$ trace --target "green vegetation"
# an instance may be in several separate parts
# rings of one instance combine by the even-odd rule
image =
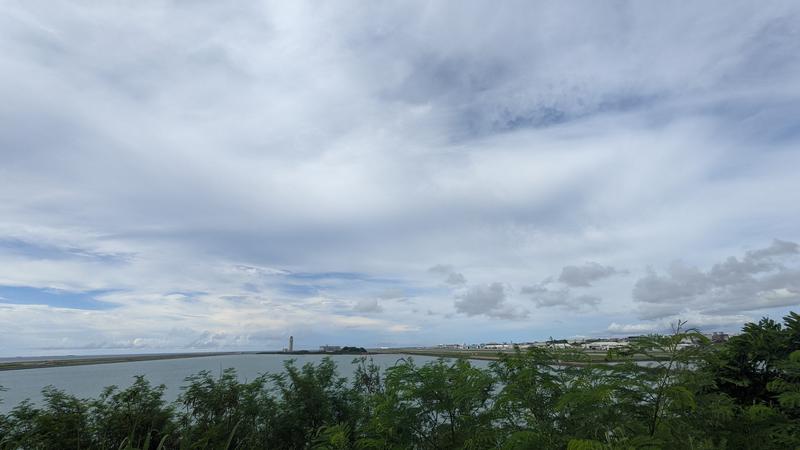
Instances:
[[[362,347],[346,346],[344,347],[343,347],[335,353],[342,354],[357,354],[368,353],[366,349]]]
[[[608,356],[615,364],[597,363],[579,351],[534,348],[501,356],[486,369],[473,366],[466,360],[439,360],[418,366],[411,358],[400,358],[395,366],[383,372],[366,357],[355,358],[355,374],[349,382],[339,375],[331,359],[298,367],[290,360],[281,374],[266,374],[250,382],[240,382],[231,368],[216,377],[205,371],[188,378],[179,400],[169,405],[163,399],[164,386],[152,386],[141,376],[127,389],[109,387],[96,399],[83,400],[52,388],[44,388],[41,406],[24,402],[0,419],[0,449],[495,449],[704,449],[800,449],[800,316],[792,312],[781,324],[768,319],[744,327],[742,334],[721,345],[712,345],[700,333],[678,327],[672,335],[642,338],[623,352],[611,352]],[[637,363],[637,359],[653,354],[667,357],[648,365]],[[561,362],[583,359],[586,365],[565,365]],[[697,346],[680,345],[688,341],[697,342]]]

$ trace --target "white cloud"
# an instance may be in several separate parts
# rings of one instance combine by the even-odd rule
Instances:
[[[607,327],[607,331],[613,334],[647,334],[656,332],[657,330],[660,331],[658,325],[650,323],[626,324],[620,324],[613,322]]]
[[[698,329],[702,331],[714,331],[718,330],[733,331],[738,331],[746,323],[756,320],[754,317],[745,315],[711,315],[705,314],[695,311],[684,311],[681,315],[660,320],[641,323],[629,323],[621,324],[613,321],[608,327],[607,331],[612,334],[625,334],[632,335],[658,333],[667,334],[674,331],[679,321],[684,322],[683,329]]]
[[[358,301],[352,310],[359,312],[366,313],[375,313],[382,312],[383,309],[376,299],[364,299]]]
[[[6,300],[2,351],[23,352],[23,348],[140,345],[179,347],[191,344],[282,348],[285,335],[305,333],[319,345],[338,334],[366,342],[399,341],[413,328],[422,344],[451,335],[495,334],[542,329],[562,318],[564,310],[590,312],[581,319],[632,321],[640,304],[642,317],[659,319],[691,310],[707,315],[757,314],[796,306],[796,269],[762,265],[793,248],[800,220],[796,204],[800,103],[798,42],[793,33],[800,11],[796,2],[752,3],[706,2],[683,6],[506,3],[502,5],[394,2],[358,6],[296,2],[138,4],[23,2],[0,7],[0,285],[82,292],[102,290],[114,308],[88,311]],[[527,294],[539,308],[521,322],[524,311],[507,293],[559,272],[562,285]],[[721,258],[774,237],[785,240],[731,261]],[[641,266],[665,267],[678,256],[688,262],[663,271],[639,274]],[[631,300],[631,280],[609,274],[625,267],[640,280]],[[361,317],[353,306],[383,307],[383,316]],[[563,324],[560,333],[581,334],[586,324]],[[398,291],[408,301],[387,301],[379,292]],[[450,265],[432,273],[425,270],[444,261]]]

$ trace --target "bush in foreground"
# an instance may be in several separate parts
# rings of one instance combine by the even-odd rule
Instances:
[[[287,360],[283,374],[265,374],[249,382],[240,382],[232,368],[215,377],[205,371],[187,378],[181,396],[174,404],[163,401],[164,386],[153,386],[141,375],[127,388],[108,387],[97,399],[81,399],[47,386],[40,405],[22,402],[0,418],[0,449],[492,449],[800,449],[800,316],[791,312],[781,324],[767,319],[745,326],[742,333],[723,345],[713,345],[695,331],[677,328],[671,336],[650,336],[635,342],[628,351],[608,354],[614,364],[597,364],[581,352],[534,348],[503,355],[486,369],[474,366],[465,360],[439,360],[420,365],[405,357],[383,372],[366,357],[355,358],[355,373],[349,382],[338,375],[336,365],[329,359],[299,367]],[[658,362],[645,365],[636,360],[658,356]],[[698,345],[686,347],[683,343],[692,341]]]

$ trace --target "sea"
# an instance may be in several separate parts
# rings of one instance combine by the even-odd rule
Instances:
[[[121,388],[131,385],[135,376],[143,375],[154,385],[165,384],[165,398],[168,402],[176,400],[185,384],[185,378],[204,370],[219,375],[225,368],[235,368],[240,381],[251,380],[264,373],[281,373],[284,369],[284,362],[288,359],[294,359],[296,365],[301,366],[307,363],[319,363],[323,355],[240,354],[185,358],[56,367],[0,371],[0,385],[8,390],[0,393],[0,412],[6,413],[26,398],[34,403],[41,402],[41,389],[50,385],[81,398],[96,398],[106,386],[115,385]],[[340,376],[351,377],[355,370],[354,355],[328,355],[337,365]],[[374,363],[385,369],[394,365],[401,359],[409,356],[393,354],[370,355]],[[412,356],[416,364],[423,364],[437,358],[425,356]],[[488,367],[489,361],[473,360],[472,364],[479,367]]]

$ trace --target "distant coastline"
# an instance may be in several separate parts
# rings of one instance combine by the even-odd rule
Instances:
[[[199,352],[197,353],[177,353],[167,354],[115,355],[93,356],[44,359],[21,359],[17,361],[12,360],[0,362],[0,371],[18,370],[44,368],[117,363],[144,361],[162,360],[203,357],[227,355],[235,355],[255,352]]]
[[[509,351],[486,350],[449,350],[412,348],[366,349],[355,347],[345,347],[339,351],[331,352],[300,350],[291,352],[283,351],[254,351],[220,352],[176,353],[165,354],[117,355],[93,356],[61,358],[55,357],[47,359],[25,359],[0,361],[0,371],[32,369],[131,362],[164,360],[245,354],[264,355],[306,356],[365,355],[389,354],[451,358],[456,359],[461,358],[475,360],[497,360],[504,354],[509,354]],[[609,362],[606,358],[606,352],[585,352],[584,355],[589,359],[581,361],[563,361],[559,364],[570,365],[581,365],[589,363],[601,363]],[[650,360],[660,360],[660,357],[646,359],[634,358],[641,361]]]
[[[336,352],[328,352],[300,350],[291,352],[279,351],[253,351],[219,352],[176,353],[158,354],[138,354],[87,356],[83,357],[77,356],[28,359],[23,358],[0,361],[0,371],[63,367],[74,366],[118,363],[148,361],[193,358],[232,355],[254,354],[277,355],[365,355],[370,353],[363,348],[345,347],[341,350]]]
[[[514,350],[494,350],[468,349],[462,350],[426,348],[396,348],[394,349],[385,349],[371,350],[370,354],[390,354],[458,359],[483,360],[493,361],[498,360],[504,355],[514,354]],[[608,352],[602,351],[583,351],[581,360],[572,359],[566,359],[558,362],[558,365],[563,365],[578,366],[590,364],[599,364],[614,363],[615,361],[608,359]],[[668,359],[668,355],[652,355],[648,357],[644,357],[640,355],[628,357],[641,363],[646,362],[660,361]]]

